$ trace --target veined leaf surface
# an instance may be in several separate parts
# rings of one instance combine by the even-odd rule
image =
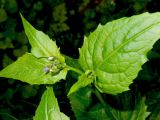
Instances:
[[[49,74],[44,72],[44,69],[47,63],[46,64],[46,60],[37,58],[31,54],[29,53],[27,53],[21,57],[16,61],[5,68],[1,71],[0,72],[0,77],[3,77],[17,79],[30,84],[53,84],[61,80],[61,79],[65,79],[67,73],[67,69],[65,69],[61,70],[58,74],[54,75]]]
[[[39,105],[36,111],[36,113],[33,119],[36,120],[69,120],[69,119],[65,114],[61,113],[59,108],[57,100],[55,96],[52,88],[50,87],[48,87],[46,91],[43,94]]]
[[[110,22],[103,26],[99,25],[97,29],[87,37],[84,38],[84,43],[80,51],[80,55],[79,62],[84,70],[84,71],[88,70],[92,70],[95,72],[98,79],[95,81],[95,85],[99,91],[106,93],[115,94],[120,93],[129,89],[128,85],[129,86],[137,76],[138,72],[141,70],[141,66],[147,61],[147,52],[151,49],[153,45],[160,37],[160,13],[155,13],[151,14],[149,13],[145,13],[140,15],[136,15],[128,18],[127,17],[116,20]]]
[[[42,32],[35,29],[25,18],[21,15],[22,20],[25,32],[28,38],[32,48],[31,51],[34,56],[39,57],[47,57],[54,56],[58,57],[61,62],[64,62],[64,58],[60,53],[58,48],[55,42],[51,40],[48,36],[49,35],[47,35]]]

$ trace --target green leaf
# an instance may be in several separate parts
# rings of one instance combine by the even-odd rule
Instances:
[[[148,116],[148,120],[159,120],[160,118],[160,92],[159,88],[151,90],[146,94],[146,103],[148,106],[148,111],[151,111],[151,113],[149,117]]]
[[[137,105],[136,105],[134,110],[132,111],[117,111],[119,110],[114,111],[113,115],[118,117],[115,117],[119,120],[145,120],[150,113],[148,112],[147,111],[147,106],[145,104],[145,98],[140,98],[138,101]]]
[[[108,114],[105,113],[105,111],[102,105],[101,104],[97,104],[93,107],[92,107],[88,113],[88,114],[90,118],[90,119],[97,120],[145,120],[150,113],[148,111],[147,113],[147,108],[145,104],[145,99],[143,98],[139,100],[138,101],[137,105],[136,105],[134,110],[129,110],[123,111],[117,110],[111,107],[107,108],[109,109],[109,114],[111,114],[115,117],[112,119],[106,115]]]
[[[47,87],[47,89],[43,94],[39,105],[36,111],[36,113],[33,119],[34,120],[69,120],[69,119],[65,114],[61,113],[58,105],[57,99],[56,99],[52,88],[51,87]]]
[[[86,112],[86,110],[90,105],[92,101],[91,96],[92,91],[91,90],[90,88],[84,87],[86,88],[82,88],[80,89],[76,92],[70,95],[69,97],[72,109],[73,110],[76,117],[76,120],[91,120],[89,119],[88,118]]]
[[[86,73],[81,75],[78,79],[78,80],[71,88],[68,94],[69,95],[75,92],[80,89],[80,88],[85,87],[93,82],[94,78],[94,75],[92,79],[92,74],[90,77],[89,75],[91,71],[87,71]]]
[[[3,67],[5,67],[12,63],[14,61],[6,54],[4,54],[2,62]]]
[[[65,79],[67,73],[67,69],[64,69],[62,70],[58,73],[54,75],[52,75],[49,73],[45,73],[44,70],[45,66],[49,63],[44,59],[40,59],[33,56],[32,54],[27,53],[21,57],[16,61],[5,68],[1,71],[0,72],[0,77],[3,77],[17,79],[30,84],[53,84],[61,80],[61,79]]]
[[[0,8],[0,23],[6,21],[8,17],[6,11],[4,9]]]
[[[6,9],[9,13],[13,14],[14,12],[15,14],[18,9],[18,4],[16,0],[5,0],[6,4]]]
[[[39,87],[40,86],[32,85],[26,85],[22,87],[21,90],[21,94],[24,99],[29,99],[27,98],[33,97],[37,94]]]
[[[149,120],[159,120],[160,118],[160,104],[158,104],[152,112],[148,119]]]
[[[77,120],[145,120],[145,119],[149,114],[149,112],[147,112],[147,107],[145,104],[145,98],[140,97],[142,96],[137,96],[139,97],[134,99],[137,99],[134,101],[130,94],[132,93],[128,93],[128,92],[122,95],[118,101],[124,101],[124,104],[119,104],[124,107],[122,108],[116,109],[112,107],[109,104],[104,110],[104,106],[100,103],[96,103],[95,104],[96,100],[94,100],[94,105],[92,102],[92,90],[89,88],[85,87],[80,89],[76,92],[70,95],[69,97],[72,108],[72,109],[74,112]],[[132,103],[131,107],[126,106],[125,103],[128,104],[127,102],[131,102]],[[109,117],[112,116],[113,116],[113,118]],[[133,105],[134,104],[136,105]],[[108,110],[105,110],[106,109]]]
[[[108,117],[102,105],[100,104],[96,104],[96,105],[92,107],[88,113],[89,116],[91,120],[112,120],[112,119]],[[111,114],[113,113],[108,113]]]
[[[32,26],[26,19],[25,21],[25,18],[21,15],[22,20],[25,31],[26,34],[32,47],[31,51],[34,56],[39,57],[46,57],[55,56],[62,62],[64,62],[65,61],[63,57],[62,55],[61,57],[61,55],[58,48],[57,47],[54,41],[51,40],[47,35],[42,32],[37,30],[33,27]]]
[[[110,22],[103,26],[99,25],[97,29],[87,37],[85,37],[83,46],[80,50],[80,56],[79,61],[84,71],[91,70],[95,72],[98,79],[95,80],[95,85],[99,91],[106,93],[115,94],[120,93],[124,91],[129,90],[129,86],[137,76],[138,72],[141,70],[141,66],[147,61],[147,55],[148,51],[152,48],[153,44],[160,38],[160,13],[155,13],[151,14],[149,13],[145,13],[140,15],[136,15],[128,18],[127,17],[123,18]]]

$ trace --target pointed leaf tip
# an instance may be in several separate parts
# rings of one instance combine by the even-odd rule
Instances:
[[[54,94],[52,87],[47,87],[46,91],[43,94],[39,105],[36,111],[36,113],[33,119],[34,120],[70,120],[68,116],[67,116],[61,112],[60,111],[58,104],[58,102]]]
[[[58,57],[61,61],[64,61],[64,59],[60,53],[59,49],[54,41],[49,38],[48,35],[45,34],[41,31],[36,30],[24,17],[20,14],[24,28],[26,34],[29,40],[29,44],[30,43],[32,48],[31,49],[32,54],[37,57],[47,57],[54,56]]]

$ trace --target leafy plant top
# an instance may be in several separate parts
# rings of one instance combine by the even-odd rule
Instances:
[[[160,13],[158,12],[156,13],[145,13],[140,15],[136,15],[131,17],[125,17],[108,23],[104,25],[99,25],[95,31],[88,36],[84,38],[84,42],[82,48],[80,48],[80,54],[79,59],[73,59],[61,54],[60,51],[55,42],[50,39],[47,35],[42,32],[35,29],[25,18],[21,15],[22,20],[25,31],[31,45],[31,53],[26,53],[16,61],[0,71],[0,77],[13,78],[31,84],[54,84],[59,81],[66,78],[67,73],[69,70],[74,71],[75,75],[78,80],[72,85],[68,94],[73,110],[78,120],[80,118],[98,120],[97,114],[102,117],[102,119],[107,120],[123,119],[130,120],[128,119],[137,120],[144,120],[149,114],[147,111],[147,107],[145,104],[145,99],[139,99],[133,111],[129,112],[129,111],[124,112],[113,109],[112,107],[106,104],[103,98],[99,92],[112,94],[113,95],[129,90],[129,86],[137,76],[139,71],[142,69],[142,65],[147,61],[147,53],[151,50],[153,45],[160,37]],[[34,120],[66,120],[70,119],[67,116],[60,112],[56,98],[53,91],[51,87],[47,87],[47,89],[42,96],[41,100],[34,117]],[[91,97],[92,93],[94,93],[102,104],[97,104],[88,112],[86,118],[84,114],[92,102]]]

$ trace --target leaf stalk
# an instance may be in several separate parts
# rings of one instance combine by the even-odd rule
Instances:
[[[103,106],[105,111],[109,118],[111,118],[111,120],[115,120],[115,119],[110,110],[109,111],[110,107],[104,100],[102,96],[96,88],[93,90],[93,92],[96,96]]]
[[[75,68],[67,65],[66,67],[70,70],[71,70],[79,74],[85,74],[80,70]]]

